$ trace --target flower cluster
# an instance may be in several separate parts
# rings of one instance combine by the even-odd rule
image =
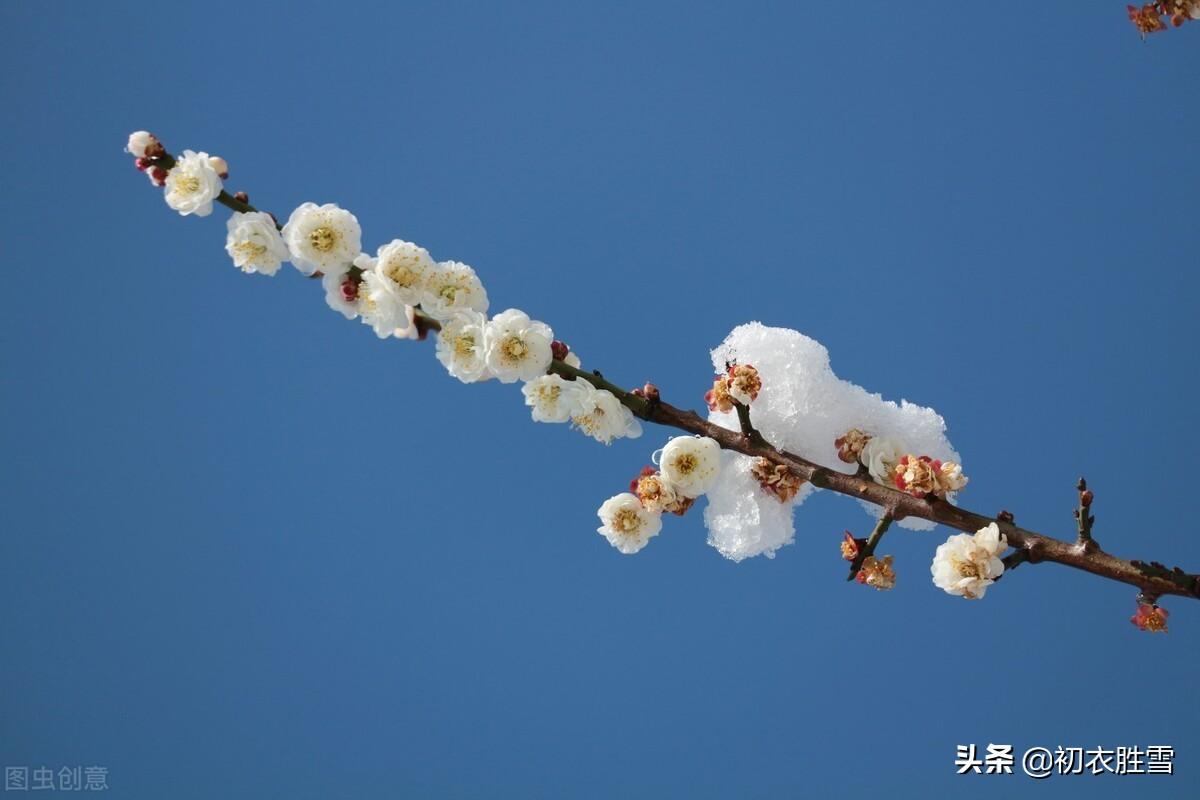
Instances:
[[[714,376],[712,388],[705,393],[705,401],[711,411],[729,412],[738,404],[748,406],[756,399],[762,387],[762,381],[757,369],[749,364],[728,364],[726,373]]]
[[[888,437],[873,437],[856,428],[835,439],[839,459],[847,463],[859,462],[877,483],[891,486],[917,497],[923,498],[932,495],[941,497],[960,490],[966,486],[969,480],[958,463],[905,453],[902,443]]]
[[[1130,20],[1142,36],[1166,30],[1167,26],[1163,18],[1169,18],[1172,25],[1178,27],[1189,21],[1200,19],[1200,0],[1158,0],[1149,2],[1141,6],[1127,5],[1127,13]]]
[[[658,470],[648,467],[630,483],[630,491],[612,497],[603,504],[598,512],[602,525],[596,530],[621,552],[629,555],[640,551],[661,528],[661,513],[668,512],[682,516],[696,500],[714,486],[720,470],[720,445],[712,438],[695,436],[674,437],[656,456]]]
[[[1005,567],[999,556],[1008,546],[1006,537],[1000,532],[997,524],[993,522],[972,535],[964,533],[953,536],[937,548],[931,569],[934,584],[949,594],[961,596],[967,599],[982,599],[990,585],[1003,574]]]

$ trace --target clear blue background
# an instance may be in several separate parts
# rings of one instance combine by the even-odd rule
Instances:
[[[673,402],[698,405],[709,377],[708,352],[735,324],[752,319],[798,328],[827,344],[840,376],[941,410],[973,480],[963,504],[1069,537],[1076,476],[1085,471],[1096,489],[1097,539],[1116,554],[1200,567],[1196,517],[1196,129],[1200,31],[1187,28],[1141,43],[1119,2],[612,4],[302,4],[4,3],[0,8],[5,202],[0,237],[9,298],[0,319],[3,365],[0,537],[0,760],[6,765],[107,765],[114,798],[592,797],[971,796],[1195,797],[1200,784],[1196,681],[1199,604],[1170,599],[1172,633],[1153,637],[1133,629],[1134,590],[1053,565],[1022,567],[978,604],[948,598],[928,582],[930,555],[947,532],[889,536],[901,582],[891,594],[846,584],[836,548],[844,526],[865,533],[867,518],[844,497],[818,496],[799,511],[797,543],[773,559],[730,564],[705,545],[701,514],[673,521],[638,558],[621,557],[594,533],[596,506],[625,485],[668,431],[603,448],[562,427],[531,424],[516,386],[464,386],[446,377],[427,344],[383,342],[325,308],[318,286],[286,271],[273,280],[237,273],[223,251],[225,211],[201,220],[174,215],[121,151],[130,129],[151,128],[170,146],[221,153],[233,167],[228,187],[283,215],[302,201],[337,202],[359,215],[369,248],[401,236],[478,268],[498,309],[516,305],[549,322],[595,367],[628,386],[652,377]],[[956,743],[1051,746],[1175,745],[1176,777],[954,777]]]

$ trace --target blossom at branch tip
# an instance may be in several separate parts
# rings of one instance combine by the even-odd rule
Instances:
[[[669,512],[681,517],[694,503],[694,498],[685,497],[679,494],[669,480],[658,471],[649,466],[644,468],[639,476],[631,481],[630,490],[635,494],[646,509],[658,513]]]
[[[899,460],[904,454],[903,446],[898,440],[888,437],[878,437],[872,437],[862,446],[859,457],[860,462],[867,468],[870,475],[878,483],[889,486],[894,486],[894,470]]]
[[[716,483],[721,467],[720,444],[710,437],[692,436],[679,436],[671,439],[663,449],[658,463],[661,473],[671,482],[677,493],[694,499],[707,492]]]
[[[474,270],[464,263],[454,261],[438,262],[427,274],[423,290],[420,297],[422,310],[439,321],[461,311],[471,310],[486,314],[489,307],[488,297],[486,291]]]
[[[577,379],[580,390],[577,400],[578,408],[571,416],[572,426],[599,442],[607,445],[617,438],[638,438],[643,434],[640,422],[617,397],[607,390],[598,388],[585,379]]]
[[[999,555],[1008,547],[1007,540],[994,522],[972,534],[964,533],[949,537],[946,542],[937,548],[931,567],[931,572],[934,584],[949,594],[961,596],[967,599],[982,599],[990,585],[1003,574],[1005,567]]]
[[[155,136],[147,131],[136,131],[130,134],[125,151],[137,158],[149,158],[161,155],[165,152],[163,146]]]
[[[552,361],[551,344],[554,338],[551,328],[543,322],[531,320],[528,315],[518,309],[507,309],[489,321],[485,330],[485,347],[487,364],[494,375],[503,383],[512,383],[518,380],[528,381],[546,372]]]
[[[350,212],[334,204],[317,205],[307,201],[294,210],[282,230],[282,235],[288,247],[293,265],[303,274],[310,275],[317,271],[329,272],[344,272],[361,253],[361,229],[357,218]]]
[[[184,150],[166,176],[164,197],[168,206],[183,216],[194,215],[200,217],[208,216],[213,211],[213,202],[222,191],[223,185],[220,177],[209,162],[209,157],[207,153]]]
[[[289,257],[287,247],[277,229],[274,220],[267,212],[233,213],[227,221],[227,239],[225,247],[235,266],[247,273],[257,273],[274,277],[282,263]]]
[[[858,462],[863,449],[871,437],[858,428],[852,428],[840,437],[836,439],[834,443],[838,450],[839,459],[846,463],[854,463]]]
[[[566,423],[580,410],[580,398],[584,391],[582,385],[587,381],[575,380],[567,380],[557,374],[545,374],[525,383],[522,388],[526,405],[531,407],[531,416],[534,421],[549,423]]]
[[[1155,633],[1160,632],[1166,633],[1168,612],[1159,606],[1151,604],[1140,604],[1136,613],[1129,621],[1141,630]]]
[[[896,488],[921,499],[929,495],[943,496],[962,489],[970,480],[963,474],[961,466],[954,462],[945,462],[925,456],[906,454],[900,458],[893,472],[893,481]]]
[[[436,264],[426,249],[407,241],[396,239],[377,249],[375,270],[384,278],[388,280],[392,289],[406,304],[415,306],[423,302],[427,280],[436,268]]]
[[[602,524],[597,531],[607,538],[611,545],[622,553],[627,555],[636,553],[646,546],[649,540],[660,532],[662,524],[660,515],[645,508],[637,496],[627,492],[616,495],[604,502],[597,512]]]
[[[464,383],[480,382],[492,377],[487,367],[485,349],[485,337],[486,317],[481,313],[467,310],[454,315],[442,323],[442,327],[437,336],[435,355],[451,375]]]
[[[889,590],[895,587],[896,577],[893,567],[893,556],[889,555],[879,559],[874,556],[868,556],[863,562],[860,569],[855,577],[857,582],[870,586],[878,590]]]
[[[728,390],[731,397],[738,402],[748,406],[756,399],[762,387],[762,381],[756,368],[748,364],[732,364],[728,370]]]

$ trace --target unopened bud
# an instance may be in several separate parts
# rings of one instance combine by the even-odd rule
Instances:
[[[570,350],[568,346],[563,342],[559,340],[554,340],[551,344],[552,357],[556,360],[561,361],[565,360]]]
[[[657,386],[653,383],[647,382],[642,388],[641,393],[643,397],[650,402],[658,402],[660,399],[660,392]]]
[[[243,191],[239,191],[234,194],[234,199],[244,204],[249,204],[249,198],[247,193]]]
[[[1010,524],[1014,522],[1014,515],[1010,512],[1006,510],[1003,510],[996,515],[996,520],[1003,522],[1010,523]]]
[[[1094,497],[1092,490],[1085,490],[1080,493],[1080,505],[1087,509],[1092,504]]]
[[[227,162],[222,158],[218,156],[211,156],[209,159],[209,164],[213,169],[223,180],[228,178],[229,170]]]

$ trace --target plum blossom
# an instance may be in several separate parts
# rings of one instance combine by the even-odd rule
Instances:
[[[587,381],[575,380],[567,380],[556,374],[546,374],[526,382],[522,388],[526,405],[531,406],[531,414],[534,421],[550,423],[566,423],[580,408],[579,401],[581,394],[585,391],[582,386]]]
[[[895,439],[888,437],[872,437],[862,446],[859,459],[862,464],[866,466],[872,478],[878,483],[889,486],[894,485],[894,470],[900,459],[905,453],[902,444]]]
[[[608,539],[611,545],[622,553],[627,555],[636,553],[646,546],[649,540],[660,532],[662,524],[660,515],[643,507],[637,496],[627,492],[616,495],[604,502],[597,512],[602,524],[597,531]]]
[[[427,279],[437,266],[426,249],[406,241],[396,239],[377,249],[376,270],[391,283],[391,287],[404,303],[415,306],[422,303]]]
[[[436,264],[426,275],[423,291],[420,296],[422,309],[436,319],[442,320],[459,311],[471,310],[486,314],[489,304],[487,293],[475,272],[470,266],[459,262],[448,261]]]
[[[609,444],[616,438],[637,438],[641,436],[642,430],[640,423],[628,408],[608,390],[597,388],[587,380],[576,379],[581,390],[577,399],[578,407],[571,417],[572,425],[602,444]]]
[[[222,191],[223,185],[220,177],[212,167],[207,153],[184,150],[168,173],[165,179],[165,198],[167,205],[183,216],[192,215],[200,217],[208,216],[213,211],[213,202]]]
[[[125,151],[137,158],[145,158],[163,154],[163,147],[157,138],[148,131],[136,131],[130,134]]]
[[[315,271],[329,272],[344,272],[361,253],[361,229],[357,218],[350,212],[334,204],[317,205],[307,201],[294,210],[282,230],[282,236],[292,256],[291,261],[304,275],[312,275]]]
[[[659,513],[668,512],[681,516],[693,505],[694,499],[679,495],[672,484],[658,471],[651,467],[645,467],[639,476],[631,481],[630,490],[635,494],[646,509]]]
[[[546,372],[552,361],[551,343],[554,339],[552,330],[544,323],[532,320],[523,312],[516,309],[509,309],[495,316],[487,325],[485,332],[485,346],[487,363],[493,374],[503,383],[511,383],[520,380],[528,381]]]
[[[273,276],[288,257],[288,250],[276,227],[274,219],[266,212],[234,213],[227,221],[227,239],[225,247],[235,266],[247,273],[257,273]]]
[[[658,462],[662,473],[671,483],[677,492],[686,497],[695,498],[707,492],[716,482],[720,469],[720,446],[713,438],[696,436],[682,436],[671,439],[662,451]]]
[[[964,533],[949,537],[946,542],[937,548],[931,569],[934,584],[950,594],[962,596],[967,599],[982,599],[990,585],[1003,574],[1005,567],[999,555],[1008,547],[1007,538],[1000,532],[997,524],[993,522],[973,534]]]
[[[451,317],[443,323],[436,342],[436,356],[451,375],[465,384],[486,380],[491,377],[485,358],[485,335],[486,319],[483,314],[472,311],[463,311]]]
[[[370,327],[379,338],[414,338],[416,333],[413,317],[413,308],[406,305],[392,289],[387,279],[382,277],[374,270],[363,271],[358,295],[359,311],[362,322]]]

